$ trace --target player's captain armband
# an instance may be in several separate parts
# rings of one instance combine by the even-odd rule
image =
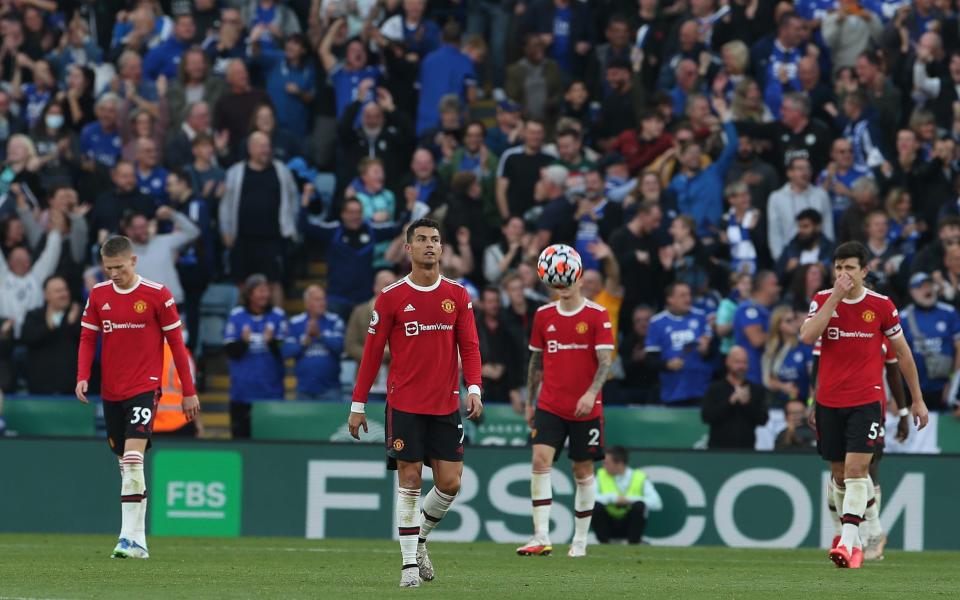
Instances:
[[[367,404],[355,401],[351,403],[351,407],[350,412],[355,413],[365,414],[365,405]]]
[[[888,338],[893,338],[902,333],[901,325],[898,323],[892,327],[884,331],[884,335]]]

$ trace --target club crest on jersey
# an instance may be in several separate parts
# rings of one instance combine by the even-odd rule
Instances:
[[[874,311],[867,309],[862,314],[862,318],[864,322],[869,323],[873,322],[876,318],[876,315]]]
[[[138,300],[134,303],[133,308],[136,313],[140,314],[144,313],[147,309],[147,303],[143,300]]]
[[[575,327],[575,331],[579,334],[584,334],[587,332],[588,328],[588,324],[582,321],[577,323]]]
[[[398,438],[394,440],[393,444],[393,448],[396,452],[400,452],[404,449],[405,445],[404,441],[402,439]]]
[[[450,299],[446,299],[441,302],[441,307],[443,311],[449,314],[454,312],[456,308],[456,303]]]

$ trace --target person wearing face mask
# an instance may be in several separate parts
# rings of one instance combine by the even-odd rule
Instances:
[[[71,176],[71,167],[79,155],[79,145],[77,137],[72,131],[65,127],[65,117],[62,106],[56,102],[50,102],[44,107],[40,118],[31,133],[31,137],[34,141],[41,166],[40,174],[45,181],[52,180],[63,182],[69,181]]]
[[[937,291],[931,274],[917,271],[910,279],[910,296],[913,302],[901,312],[901,321],[904,326],[904,332],[918,369],[921,390],[926,404],[933,410],[945,410],[951,402],[949,397],[950,379],[960,368],[960,317],[953,306],[937,301]]]

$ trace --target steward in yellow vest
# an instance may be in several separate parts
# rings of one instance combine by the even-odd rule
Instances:
[[[631,544],[638,544],[642,539],[646,524],[647,510],[661,510],[662,500],[646,474],[641,469],[633,469],[628,466],[628,452],[621,446],[614,446],[607,451],[604,461],[604,466],[597,471],[596,480],[595,507],[593,513],[593,530],[600,543],[607,543],[614,538],[625,539]]]

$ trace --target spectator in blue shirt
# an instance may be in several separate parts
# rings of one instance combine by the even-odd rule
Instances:
[[[960,369],[960,318],[952,305],[937,301],[937,292],[932,277],[924,272],[917,272],[910,279],[910,295],[913,302],[901,312],[900,317],[904,333],[917,365],[921,389],[926,403],[934,410],[945,410],[953,399],[948,397],[949,378]]]
[[[308,108],[314,97],[316,82],[316,72],[313,64],[308,58],[308,49],[306,39],[300,34],[294,34],[287,38],[282,51],[256,43],[253,48],[255,60],[266,72],[266,89],[275,110],[280,129],[295,135],[302,135],[309,131],[310,117]]]
[[[762,368],[762,356],[767,343],[771,308],[779,299],[781,289],[777,277],[773,272],[761,270],[754,276],[751,297],[740,303],[734,316],[733,328],[734,344],[745,349],[748,356],[747,381],[757,385],[763,385]]]
[[[311,284],[303,294],[305,312],[291,318],[283,348],[283,357],[295,359],[295,373],[297,380],[297,398],[303,400],[338,401],[342,399],[340,385],[340,362],[344,347],[345,323],[337,314],[327,312],[326,293],[322,287]]]
[[[473,63],[469,57],[460,50],[460,28],[454,21],[444,26],[442,39],[443,43],[439,48],[426,56],[421,63],[419,83],[420,93],[416,125],[417,135],[422,135],[425,131],[438,125],[439,119],[438,109],[441,98],[449,94],[457,94],[463,105],[474,100],[476,88],[476,75]]]
[[[103,56],[103,52],[89,33],[89,26],[83,19],[75,18],[69,22],[65,35],[67,40],[47,55],[47,59],[51,64],[60,83],[65,85],[68,66],[75,64],[82,66],[94,66],[101,63]]]
[[[834,140],[831,150],[831,160],[826,169],[821,172],[816,183],[828,193],[833,211],[833,223],[839,223],[844,212],[851,206],[853,195],[853,185],[856,180],[862,177],[873,179],[873,174],[866,164],[856,164],[854,160],[854,152],[851,140],[841,137]]]
[[[762,359],[763,384],[774,396],[773,407],[784,407],[788,401],[799,400],[805,402],[808,397],[812,359],[812,348],[800,342],[798,337],[800,320],[791,306],[779,306],[774,310],[770,319],[769,336]]]
[[[661,401],[668,406],[700,406],[702,397],[706,391],[712,377],[713,367],[707,359],[711,353],[712,343],[711,327],[704,312],[692,306],[692,291],[687,283],[675,282],[668,285],[665,291],[666,309],[653,317],[650,323],[646,338],[645,353],[647,366],[660,371]]]
[[[368,54],[364,42],[358,38],[347,40],[343,60],[339,62],[332,50],[333,44],[339,33],[347,27],[346,20],[338,20],[330,26],[322,41],[318,51],[329,81],[334,90],[337,120],[341,118],[349,105],[359,99],[362,105],[376,101],[376,85],[382,77],[381,70],[368,64]],[[360,82],[368,78],[375,84],[366,89],[366,98],[357,98]]]
[[[50,101],[56,89],[56,83],[51,66],[47,61],[38,60],[32,62],[28,62],[15,70],[11,85],[13,97],[21,103],[21,115],[31,129],[37,124],[45,107]],[[32,83],[21,83],[24,73],[28,69],[32,75]]]
[[[326,259],[328,267],[328,304],[331,310],[343,318],[348,317],[353,307],[371,298],[374,275],[374,249],[377,243],[392,240],[402,233],[402,226],[394,223],[372,223],[364,220],[364,209],[359,199],[352,197],[343,201],[339,221],[324,221],[318,216],[307,216],[306,212],[301,213],[301,222],[307,237],[320,241],[326,248]]]
[[[162,75],[171,81],[176,78],[181,58],[184,52],[190,47],[196,34],[196,28],[192,15],[188,13],[177,16],[174,23],[173,35],[149,51],[146,55],[144,61],[144,71],[147,78],[154,81]]]
[[[140,193],[153,198],[157,206],[168,203],[168,197],[166,189],[167,170],[159,165],[157,144],[152,139],[144,137],[137,140],[136,145],[136,160],[135,164],[137,183]]]
[[[250,438],[251,402],[259,400],[282,400],[284,393],[284,366],[281,354],[281,346],[286,336],[286,321],[283,309],[271,306],[271,284],[264,275],[254,274],[245,280],[241,297],[241,305],[232,310],[225,326],[223,341],[225,354],[229,357],[231,430],[233,439]]]
[[[425,18],[427,0],[402,0],[402,12],[387,19],[380,28],[380,34],[389,41],[403,44],[407,52],[415,55],[420,59],[436,49],[440,43],[440,29],[435,21]]]
[[[716,161],[706,168],[702,168],[701,161],[703,150],[699,144],[695,142],[681,146],[678,155],[680,170],[667,189],[676,194],[680,212],[693,218],[697,228],[697,236],[714,237],[722,219],[724,179],[738,150],[738,136],[725,100],[715,96],[714,105],[721,117],[726,138],[725,146]]]
[[[189,347],[194,348],[198,338],[199,322],[199,306],[202,295],[214,273],[214,265],[216,232],[213,226],[210,207],[207,200],[194,192],[191,185],[190,176],[183,170],[175,169],[166,176],[166,191],[174,208],[189,218],[200,230],[200,236],[189,245],[181,248],[177,262],[177,271],[184,294],[183,311],[186,322],[186,330],[192,333],[187,341]]]
[[[484,141],[492,153],[501,156],[507,149],[516,145],[522,141],[523,123],[521,117],[519,104],[511,100],[505,100],[497,104],[495,126],[487,131]]]
[[[100,97],[95,106],[96,121],[87,125],[82,129],[80,137],[80,150],[83,157],[96,163],[109,168],[115,166],[119,159],[122,151],[122,142],[119,134],[117,117],[120,99],[117,95],[109,92]]]
[[[567,76],[582,78],[585,73],[588,55],[592,47],[594,18],[589,9],[589,3],[567,0],[541,0],[529,6],[529,13],[534,21],[534,27],[546,44],[548,55],[555,60]]]

